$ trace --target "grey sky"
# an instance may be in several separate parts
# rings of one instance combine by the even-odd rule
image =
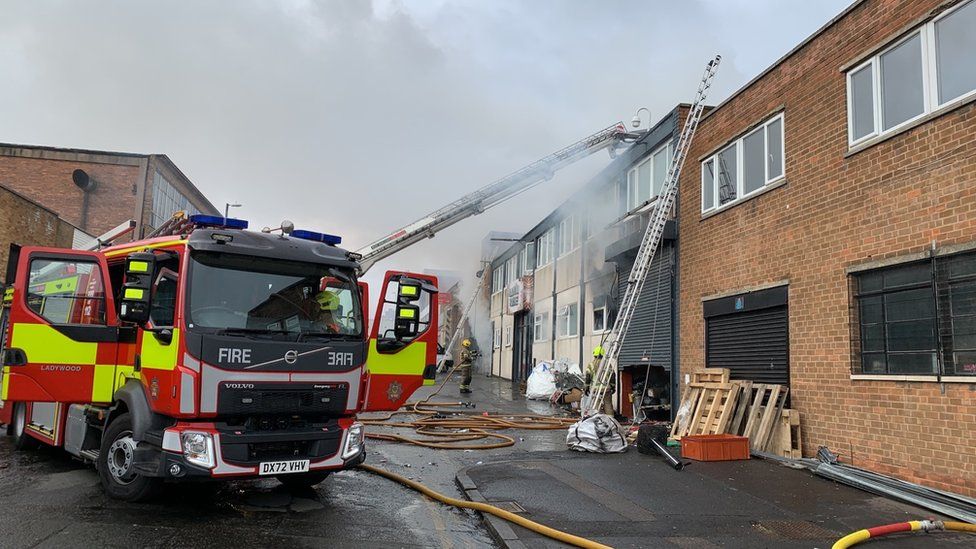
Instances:
[[[628,121],[638,107],[649,106],[656,118],[693,95],[704,64],[716,52],[724,56],[709,103],[720,101],[840,11],[850,0],[693,0],[678,2],[624,1],[321,1],[64,2],[0,0],[0,142],[168,154],[215,203],[242,202],[238,215],[259,227],[290,219],[300,227],[340,234],[353,250],[475,188],[616,121]],[[609,161],[601,153],[511,203],[464,222],[378,266],[421,270],[428,268],[474,270],[482,236],[490,229],[525,231]]]

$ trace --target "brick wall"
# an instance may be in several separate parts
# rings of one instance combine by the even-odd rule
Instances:
[[[0,148],[0,184],[5,186],[58,213],[63,219],[94,235],[101,234],[133,216],[135,212],[137,186],[140,176],[139,159],[126,157],[126,163],[105,163],[82,160],[94,155],[67,154],[27,149],[14,149],[36,156],[22,156],[6,148]],[[97,182],[96,186],[89,194],[87,222],[82,217],[84,192],[73,183],[72,174],[75,169],[82,169]]]
[[[703,297],[786,279],[789,283],[790,366],[793,408],[802,412],[804,455],[811,456],[821,444],[854,459],[854,464],[936,487],[976,496],[976,384],[852,380],[847,266],[926,250],[934,240],[939,247],[976,241],[976,107],[972,102],[866,149],[847,156],[846,80],[840,68],[884,43],[941,4],[937,1],[867,0],[703,120],[683,171],[680,195],[680,350],[683,372],[704,364]],[[701,215],[701,159],[781,108],[785,111],[786,184],[707,218]]]
[[[71,247],[74,228],[51,211],[7,189],[0,187],[0,277],[5,275],[8,261],[9,243],[16,243],[23,246],[32,245],[63,247]]]

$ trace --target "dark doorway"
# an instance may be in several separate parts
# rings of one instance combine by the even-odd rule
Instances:
[[[704,309],[706,324],[706,367],[729,368],[732,379],[750,380],[759,383],[789,385],[788,287],[784,286],[705,302]]]
[[[533,339],[532,328],[532,324],[528,321],[529,315],[529,311],[522,311],[514,315],[513,368],[512,380],[518,382],[525,381],[532,369],[532,343]]]

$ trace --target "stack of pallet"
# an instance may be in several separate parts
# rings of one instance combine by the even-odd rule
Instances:
[[[799,413],[785,408],[789,388],[779,385],[759,384],[748,381],[729,381],[729,369],[704,369],[692,373],[691,378],[682,395],[681,404],[671,431],[671,438],[677,440],[688,435],[715,434],[731,434],[749,437],[751,450],[771,453],[792,458],[800,458],[800,436]]]

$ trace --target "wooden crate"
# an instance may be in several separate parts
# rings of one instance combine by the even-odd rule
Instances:
[[[683,396],[677,419],[672,427],[671,438],[678,440],[687,435],[704,434],[716,434],[725,433],[731,423],[741,387],[730,383],[693,383],[688,386]]]
[[[730,374],[730,370],[725,368],[705,368],[691,372],[691,383],[695,384],[700,383],[717,383],[722,384],[729,383]]]
[[[798,459],[802,457],[802,443],[800,421],[800,415],[798,411],[788,409],[784,409],[780,418],[776,423],[767,451],[773,454],[793,459]]]

